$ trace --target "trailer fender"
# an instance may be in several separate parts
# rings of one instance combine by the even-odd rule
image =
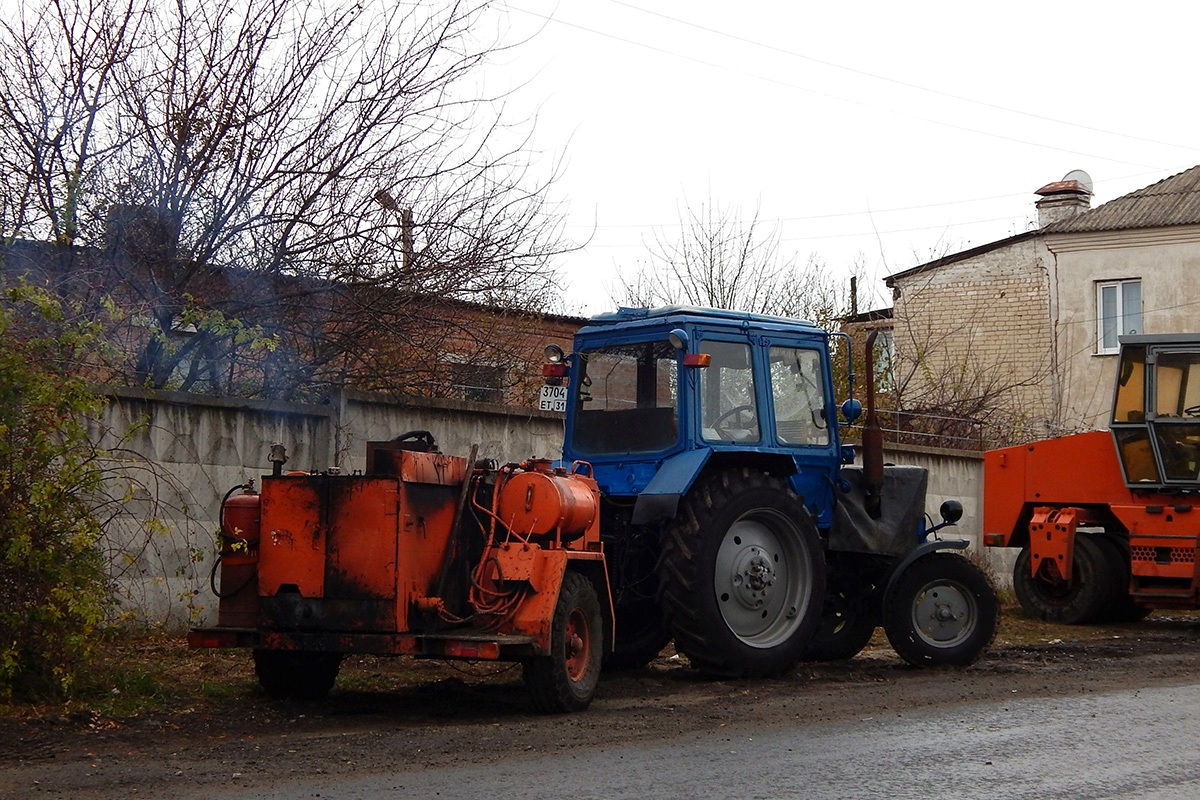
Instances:
[[[956,540],[937,540],[924,542],[907,553],[892,569],[883,592],[878,597],[883,598],[888,597],[898,578],[908,566],[927,554],[941,550],[951,549],[956,550],[965,550],[971,543],[967,540]]]
[[[666,459],[645,488],[636,498],[632,519],[633,524],[652,524],[670,519],[675,516],[680,498],[688,491],[700,473],[712,453],[711,448],[702,448],[683,452]]]
[[[534,636],[536,649],[543,654],[548,652],[551,645],[551,623],[566,571],[570,569],[579,573],[592,583],[599,601],[605,628],[606,644],[613,640],[613,618],[611,592],[602,553],[564,550],[550,550],[522,545],[511,546],[505,545],[497,550],[493,557],[507,580],[527,582],[531,590],[500,629],[504,632]]]

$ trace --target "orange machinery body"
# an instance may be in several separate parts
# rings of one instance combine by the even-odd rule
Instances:
[[[278,649],[494,659],[518,658],[548,652],[553,614],[567,566],[582,572],[595,585],[606,619],[611,626],[611,601],[599,535],[599,488],[590,476],[550,469],[549,462],[533,461],[501,470],[487,504],[479,505],[466,458],[394,448],[388,443],[369,443],[367,459],[372,475],[289,474],[262,478],[254,631],[232,631],[223,617],[217,628],[193,631],[193,646],[254,646]]]
[[[1145,605],[1160,607],[1191,607],[1200,601],[1200,577],[1197,573],[1196,551],[1200,544],[1200,510],[1192,494],[1132,490],[1126,486],[1110,432],[1091,432],[990,451],[984,457],[984,500],[983,529],[985,546],[1030,546],[1031,567],[1035,575],[1044,559],[1053,559],[1061,575],[1071,575],[1075,530],[1080,527],[1123,528],[1128,534],[1132,596]]]

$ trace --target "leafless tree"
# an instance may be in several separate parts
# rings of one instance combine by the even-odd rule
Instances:
[[[887,415],[895,439],[909,443],[963,449],[984,449],[1045,437],[1051,411],[1045,387],[1054,367],[1047,360],[1016,365],[995,356],[995,349],[987,346],[989,338],[998,335],[990,326],[985,306],[958,303],[955,314],[935,313],[934,304],[950,302],[951,293],[928,282],[907,287],[896,304],[893,333],[894,351],[890,360],[892,390],[885,404],[891,409]]]
[[[567,249],[546,198],[558,166],[538,163],[527,147],[527,132],[508,124],[504,100],[481,90],[482,67],[507,46],[486,0],[447,0],[446,4],[298,0],[46,0],[21,3],[21,14],[0,25],[0,239],[34,238],[78,252],[102,249],[131,308],[139,354],[130,368],[138,381],[153,386],[234,384],[237,374],[258,375],[258,393],[281,396],[362,373],[405,390],[404,373],[378,360],[435,347],[439,333],[430,323],[428,308],[439,301],[544,310],[552,281],[548,260]],[[495,336],[475,331],[478,340],[495,345]]]
[[[655,232],[655,243],[649,246],[649,259],[631,275],[620,275],[622,295],[617,301],[627,305],[654,306],[679,303],[807,319],[828,328],[849,311],[848,275],[836,275],[813,255],[801,266],[795,253],[786,256],[781,252],[779,226],[768,227],[761,221],[758,209],[748,220],[743,218],[737,206],[721,206],[711,200],[697,208],[688,205],[680,212],[679,229],[671,235],[664,231]]]

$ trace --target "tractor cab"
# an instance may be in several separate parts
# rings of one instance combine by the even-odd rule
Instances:
[[[725,310],[670,307],[659,309],[624,309],[592,319],[577,335],[574,354],[563,356],[562,376],[568,380],[565,459],[589,462],[606,496],[636,497],[645,512],[638,519],[674,514],[674,503],[709,459],[715,458],[792,475],[793,488],[806,499],[822,527],[831,523],[831,490],[842,462],[831,376],[828,333],[807,322]]]
[[[1126,483],[1131,489],[1196,488],[1200,483],[1200,340],[1193,333],[1122,336],[1112,416],[1110,424]]]

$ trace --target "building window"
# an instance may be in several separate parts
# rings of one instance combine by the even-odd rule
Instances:
[[[468,363],[449,363],[451,396],[470,401],[492,403],[502,403],[504,399],[504,380],[506,371],[503,367]]]
[[[1142,318],[1142,295],[1140,279],[1097,283],[1097,354],[1114,354],[1118,352],[1119,346],[1118,336],[1143,333]]]

